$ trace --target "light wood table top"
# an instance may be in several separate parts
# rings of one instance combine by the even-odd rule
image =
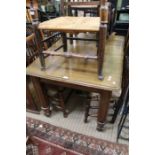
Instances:
[[[123,58],[124,52],[123,54],[124,37],[120,36],[118,36],[112,35],[108,40],[106,44],[105,56],[104,63],[103,71],[104,75],[104,79],[102,81],[98,79],[97,66],[97,61],[95,60],[88,60],[73,58],[68,58],[53,56],[55,57],[49,56],[46,60],[46,67],[47,67],[45,71],[40,70],[40,63],[39,59],[37,59],[29,66],[28,66],[26,71],[28,76],[29,75],[34,76],[59,82],[63,82],[68,83],[91,87],[99,89],[109,90],[113,91],[114,90],[120,90],[121,88],[122,73],[123,67]],[[83,52],[88,53],[91,55],[95,55],[94,50],[95,52],[96,46],[94,42],[94,44],[89,42],[88,43],[78,42],[76,47],[70,45],[69,48],[73,52],[79,53]]]
[[[100,21],[100,17],[72,17],[66,16],[64,17],[60,17],[43,22],[39,24],[38,28],[41,29],[56,31],[65,32],[97,32],[99,31]]]

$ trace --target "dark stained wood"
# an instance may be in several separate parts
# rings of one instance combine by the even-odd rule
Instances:
[[[98,52],[98,78],[101,80],[103,80],[104,76],[103,74],[103,70],[102,67],[103,69],[104,54],[106,41],[107,31],[108,15],[108,10],[105,2],[107,1],[105,0],[101,0],[100,3],[101,1],[100,16],[101,21],[100,25],[99,38],[99,46],[97,54]]]
[[[64,117],[67,118],[68,114],[68,113],[65,106],[63,93],[62,92],[60,89],[58,94],[59,98],[59,102],[61,109],[63,112]]]
[[[63,45],[64,52],[67,52],[67,41],[66,36],[67,38],[66,33],[62,33],[62,39],[63,43],[64,47]]]
[[[43,45],[41,43],[41,36],[40,32],[37,28],[38,25],[35,25],[34,28],[34,30],[36,37],[35,37],[37,49],[38,49],[40,62],[41,62],[41,69],[44,70],[45,68],[45,61],[43,53],[42,54],[43,49]]]
[[[106,37],[107,25],[105,25],[101,24],[100,28],[99,37],[99,42],[98,57],[98,76],[100,80],[103,80],[104,77],[103,72],[103,68],[102,70],[103,66],[104,54],[106,41]]]
[[[108,4],[104,4],[106,5],[101,5],[100,14],[101,19],[101,23],[108,23],[109,18],[109,14],[108,10],[109,8]]]
[[[100,91],[100,95],[99,108],[97,120],[97,129],[98,131],[102,131],[104,126],[106,122],[106,118],[108,110],[109,105],[112,92],[110,91],[102,91],[101,93]]]
[[[38,110],[38,108],[36,104],[35,103],[30,90],[28,85],[26,82],[26,109],[33,111],[31,112],[39,113]]]
[[[47,102],[47,99],[44,94],[41,84],[39,80],[40,79],[33,76],[31,76],[31,79],[36,92],[37,96],[39,99],[41,103],[40,104],[42,105],[41,109],[43,110],[45,115],[48,116],[52,115],[51,114],[51,108],[50,110],[49,106]]]
[[[62,17],[65,13],[64,6],[64,0],[61,0],[60,7],[61,15]]]

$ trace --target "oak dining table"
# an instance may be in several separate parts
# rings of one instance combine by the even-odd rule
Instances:
[[[40,67],[41,67],[40,62],[38,57],[33,63],[28,66],[26,70],[26,74],[31,77],[35,90],[45,115],[50,117],[51,113],[51,110],[46,98],[47,97],[43,90],[41,83],[43,82],[54,85],[59,86],[92,92],[100,93],[99,107],[97,119],[97,130],[102,131],[106,122],[106,118],[110,100],[111,98],[112,91],[116,91],[121,89],[122,78],[123,64],[124,53],[123,50],[124,40],[125,40],[123,36],[117,36],[113,34],[106,40],[106,44],[104,58],[103,66],[104,78],[103,80],[99,80],[96,76],[97,72],[97,61],[90,59],[68,58],[65,57],[49,56],[45,59],[46,65],[46,70],[41,70]],[[90,55],[95,55],[93,51],[97,48],[95,44],[83,43],[75,48],[72,44],[67,47],[75,53],[79,53],[84,51]]]

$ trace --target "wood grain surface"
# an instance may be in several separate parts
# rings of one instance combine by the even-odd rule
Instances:
[[[124,42],[124,38],[125,37],[112,35],[113,36],[110,36],[106,43],[106,47],[105,52],[103,68],[104,78],[102,81],[98,79],[97,66],[97,61],[91,59],[87,60],[74,58],[67,58],[54,56],[50,56],[46,58],[46,70],[44,71],[43,72],[40,68],[40,63],[39,59],[35,60],[32,64],[28,66],[26,71],[28,76],[29,75],[34,76],[59,82],[63,82],[72,84],[83,85],[96,88],[98,89],[109,90],[119,90],[121,87],[122,76],[123,62],[123,54],[124,56],[123,48]],[[80,54],[81,53],[89,54],[91,56],[95,56],[96,54],[96,44],[91,42],[84,42],[78,41],[77,43],[76,41],[76,45],[77,46],[73,45],[68,46],[69,50],[76,53]]]

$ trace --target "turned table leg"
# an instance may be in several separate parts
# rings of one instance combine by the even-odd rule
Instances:
[[[104,126],[106,122],[107,112],[108,114],[108,109],[109,105],[112,92],[110,91],[102,91],[100,94],[99,108],[98,112],[97,123],[97,130],[99,131],[103,131]]]
[[[39,78],[32,76],[31,77],[34,88],[36,92],[36,94],[38,98],[40,101],[42,107],[40,108],[45,112],[43,113],[47,116],[50,116],[51,114],[51,110],[47,102],[47,98],[46,100],[45,95],[42,89],[41,84],[39,80]]]

